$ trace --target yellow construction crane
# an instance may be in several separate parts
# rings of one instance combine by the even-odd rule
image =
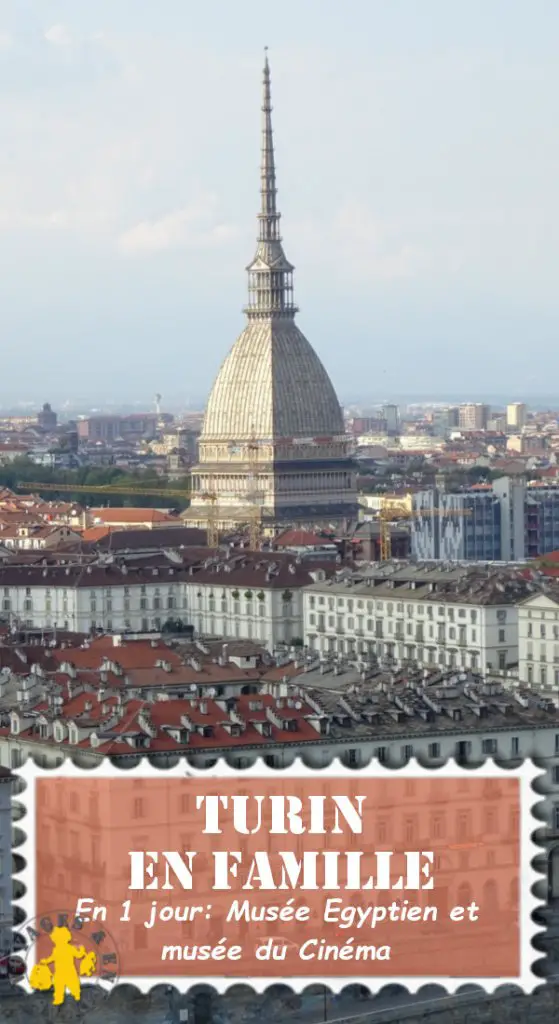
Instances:
[[[207,525],[208,547],[215,547],[219,544],[219,533],[227,528],[226,524],[231,523],[238,527],[247,524],[248,528],[250,550],[258,550],[262,525],[262,503],[263,493],[257,490],[258,470],[258,442],[253,434],[246,447],[246,461],[248,465],[248,486],[247,493],[244,498],[247,504],[240,507],[220,505],[217,493],[213,492],[205,492],[199,496],[208,503],[207,507],[204,511],[204,515]]]
[[[119,485],[82,485],[64,482],[59,483],[21,482],[14,486],[20,491],[37,493],[44,492],[73,493],[95,493],[109,495],[133,495],[177,497],[187,501],[191,496],[190,487],[181,489],[167,488],[169,489]]]
[[[454,517],[465,517],[471,515],[471,510],[448,509],[444,510],[432,509],[417,510],[413,508],[412,494],[399,497],[393,497],[381,498],[379,512],[380,536],[380,561],[388,561],[392,556],[391,533],[390,527],[391,523],[409,520],[415,518],[427,518],[433,516],[438,516],[450,519]]]
[[[260,509],[255,505],[230,508],[219,504],[217,494],[206,492],[199,496],[209,503],[204,512],[204,518],[206,525],[208,547],[213,548],[218,547],[220,534],[229,528],[225,524],[231,523],[237,526],[248,525],[250,550],[257,550],[260,538],[261,522]]]
[[[151,498],[179,498],[186,502],[190,497],[190,487],[131,487],[110,483],[106,483],[89,486],[85,483],[46,483],[32,482],[16,484],[17,489],[36,494],[46,491],[51,492],[87,495],[140,495]],[[207,494],[202,496],[209,502],[207,517],[207,543],[209,548],[217,548],[219,541],[219,532],[218,521],[219,511],[216,495]]]
[[[191,488],[155,488],[119,485],[83,485],[64,483],[21,482],[15,485],[19,491],[38,493],[45,492],[111,495],[137,495],[155,497],[173,497],[188,501],[191,496]],[[201,496],[208,501],[206,520],[207,544],[210,549],[219,545],[219,519],[234,521],[240,524],[248,521],[251,550],[257,550],[260,533],[260,510],[257,505],[235,510],[235,516],[225,508],[220,508],[217,502],[217,494],[206,493]]]

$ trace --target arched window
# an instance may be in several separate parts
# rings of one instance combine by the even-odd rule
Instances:
[[[459,887],[457,893],[457,905],[466,909],[472,901],[472,890],[470,884],[464,881]]]
[[[488,879],[483,886],[483,901],[481,909],[484,915],[489,915],[498,912],[499,908],[498,891],[496,882],[492,879]]]

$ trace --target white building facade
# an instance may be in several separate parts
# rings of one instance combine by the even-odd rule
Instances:
[[[249,584],[245,573],[240,583],[226,572],[211,574],[207,572],[190,575],[182,569],[159,566],[141,574],[121,571],[104,574],[95,566],[77,570],[72,566],[66,579],[64,569],[20,573],[20,582],[3,585],[0,572],[0,618],[18,628],[49,631],[60,630],[86,634],[102,631],[120,633],[159,632],[171,623],[193,626],[196,635],[255,640],[273,650],[278,643],[302,640],[303,622],[301,580],[286,571],[279,585],[274,577],[267,578],[264,572],[253,572]],[[324,577],[324,570],[304,574],[304,581]]]
[[[447,594],[439,601],[421,587],[421,596],[415,594],[413,587],[398,587],[392,590],[385,586],[326,584],[317,583],[305,589],[303,599],[304,640],[309,647],[322,654],[337,654],[352,657],[373,655],[379,658],[393,659],[398,663],[409,661],[423,665],[505,671],[518,662],[517,609],[512,604],[490,605],[460,602]]]
[[[559,689],[559,588],[535,594],[518,606],[518,633],[519,653],[518,674],[520,682],[537,687],[550,686]]]

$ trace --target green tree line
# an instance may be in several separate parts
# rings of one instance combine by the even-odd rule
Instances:
[[[75,470],[63,470],[37,465],[27,458],[20,458],[0,467],[0,486],[9,488],[20,493],[18,485],[33,482],[48,484],[60,484],[60,491],[41,491],[40,486],[36,491],[46,500],[60,499],[95,506],[110,505],[114,507],[132,507],[140,504],[145,507],[187,508],[189,499],[175,496],[131,494],[105,494],[71,491],[71,485],[90,487],[113,486],[164,490],[168,488],[175,490],[188,490],[190,481],[187,476],[170,481],[151,468],[128,472],[116,467],[97,467],[85,466]]]

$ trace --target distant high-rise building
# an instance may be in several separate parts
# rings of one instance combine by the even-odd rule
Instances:
[[[37,422],[38,426],[47,431],[55,430],[57,426],[57,414],[52,409],[50,403],[45,403],[37,416]]]
[[[461,430],[469,431],[476,430],[486,430],[491,411],[488,405],[481,403],[467,403],[459,407],[459,426]]]
[[[525,403],[517,402],[507,405],[506,414],[506,419],[507,427],[516,430],[520,430],[526,425],[527,419],[527,407]]]
[[[414,494],[414,509],[416,513],[410,524],[412,556],[421,559],[497,561],[520,561],[533,558],[559,549],[559,487],[528,486],[524,480],[511,477],[503,477],[495,480],[490,489],[447,493],[439,487]]]
[[[385,423],[385,427],[386,431],[389,436],[395,436],[399,434],[400,430],[400,416],[399,407],[394,404],[387,404],[382,407],[382,417]]]
[[[431,417],[431,422],[433,431],[436,436],[446,436],[459,426],[459,409],[455,406],[435,409]]]
[[[410,522],[412,556],[421,560],[464,561],[493,561],[501,559],[501,509],[499,499],[491,490],[474,492],[448,493],[437,487],[429,490],[416,493],[413,498],[414,516]]]

